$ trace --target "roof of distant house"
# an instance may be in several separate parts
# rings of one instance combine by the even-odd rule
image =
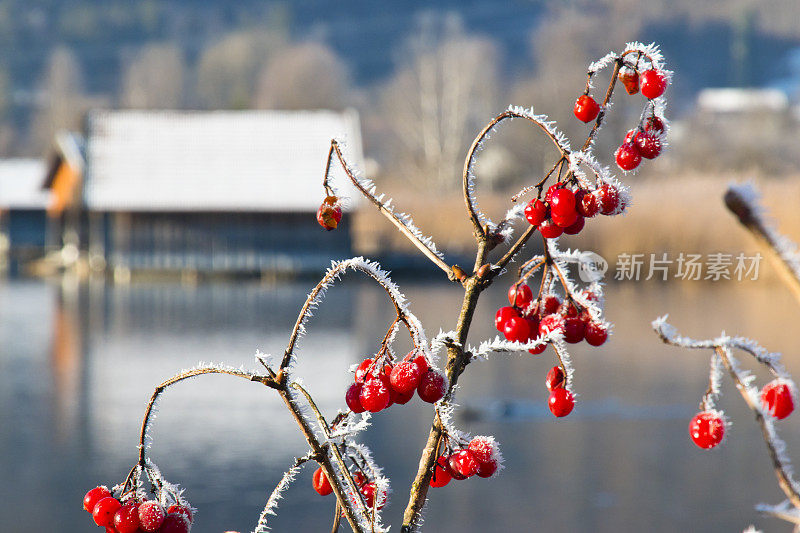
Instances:
[[[788,98],[784,92],[778,89],[742,88],[708,88],[700,91],[697,98],[699,108],[706,111],[722,113],[729,113],[755,111],[782,111],[788,108],[789,104]]]
[[[38,159],[0,159],[0,209],[45,209],[50,202],[50,191],[41,189],[46,173],[46,162]]]
[[[331,138],[344,139],[352,168],[363,169],[362,145],[358,116],[354,111],[94,111],[88,117],[86,160],[85,203],[90,210],[111,211],[262,211],[295,212],[316,211],[324,197],[322,180]],[[360,198],[339,166],[334,164],[333,181],[347,199],[345,209]]]

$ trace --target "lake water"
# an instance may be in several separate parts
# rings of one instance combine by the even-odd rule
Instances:
[[[788,369],[800,376],[796,325],[800,309],[781,287],[750,283],[706,284],[612,284],[607,291],[607,317],[616,324],[615,335],[600,349],[581,344],[573,349],[579,403],[569,418],[556,420],[547,409],[544,376],[554,362],[551,349],[540,356],[501,356],[470,366],[461,382],[459,426],[474,434],[493,434],[501,442],[507,468],[497,480],[473,479],[433,490],[425,515],[429,530],[441,533],[472,531],[741,531],[752,522],[771,531],[791,531],[785,524],[756,514],[753,505],[782,501],[757,425],[728,380],[721,405],[735,421],[724,445],[710,453],[698,450],[688,440],[687,425],[707,384],[708,353],[665,347],[653,335],[648,322],[667,311],[682,332],[695,337],[715,337],[722,329],[757,338],[770,349],[785,352]],[[314,281],[276,285],[213,283],[192,287],[163,283],[118,286],[16,279],[0,283],[0,532],[95,530],[80,501],[89,487],[120,482],[135,462],[140,419],[154,385],[181,369],[206,360],[255,368],[254,352],[282,353],[297,311]],[[154,427],[151,456],[169,480],[181,484],[198,512],[194,532],[251,531],[268,495],[293,458],[307,449],[276,395],[267,388],[222,376],[207,376],[178,385],[164,395]],[[343,406],[349,366],[372,354],[394,313],[379,288],[352,278],[337,286],[310,323],[310,334],[302,340],[298,371],[327,414]],[[431,406],[415,401],[379,414],[363,437],[393,482],[393,492],[384,517],[398,530],[408,490],[430,422]],[[312,468],[306,468],[288,492],[273,523],[275,531],[329,531],[334,500],[317,496],[310,487]],[[460,305],[461,289],[448,283],[398,280],[431,337],[441,328],[452,329]],[[493,314],[504,298],[505,289],[499,285],[483,295],[470,342],[493,336]],[[800,420],[797,414],[778,425],[794,457],[800,456]]]

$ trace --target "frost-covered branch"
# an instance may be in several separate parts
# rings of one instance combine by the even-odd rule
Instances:
[[[277,508],[278,502],[282,497],[282,494],[294,480],[304,464],[313,458],[313,451],[307,455],[301,458],[297,458],[292,466],[282,477],[280,481],[268,499],[264,509],[259,517],[254,533],[265,533],[269,532],[268,519],[270,515],[276,516],[275,509]]]

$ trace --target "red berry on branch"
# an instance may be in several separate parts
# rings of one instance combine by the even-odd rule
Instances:
[[[533,199],[525,206],[524,214],[528,222],[532,225],[537,226],[543,222],[548,217],[548,207],[545,203],[538,199]]]
[[[541,234],[544,238],[555,238],[561,235],[564,230],[559,226],[551,219],[549,219],[541,223],[538,227]]]
[[[445,456],[440,456],[434,468],[430,484],[433,487],[438,488],[446,486],[452,478],[449,472],[448,458]]]
[[[518,308],[523,309],[527,308],[533,299],[533,294],[531,288],[526,284],[522,284],[518,285],[512,285],[508,291],[508,299],[511,305]]]
[[[554,366],[547,374],[545,383],[548,390],[551,391],[554,389],[563,387],[565,379],[565,375],[563,369],[559,366]]]
[[[356,471],[352,476],[353,480],[357,487],[359,487],[359,488],[364,485],[367,481],[367,480],[363,473],[359,471]]]
[[[625,136],[622,144],[627,144],[632,143],[635,136],[638,130],[636,129],[632,129],[627,132]]]
[[[103,486],[99,486],[87,492],[84,498],[83,503],[84,509],[90,513],[92,513],[96,504],[102,499],[111,496],[111,493],[107,487]]]
[[[591,193],[586,192],[581,195],[580,201],[577,204],[577,210],[580,215],[587,218],[592,218],[599,212],[600,208],[597,197]]]
[[[615,159],[617,164],[622,170],[629,171],[635,169],[640,163],[642,158],[641,155],[635,146],[631,143],[624,143],[619,147],[615,153]]]
[[[513,317],[519,317],[520,315],[518,311],[512,307],[506,306],[500,308],[497,312],[495,318],[495,326],[498,331],[502,332],[505,324],[507,320]]]
[[[390,405],[394,404],[405,405],[413,398],[415,390],[413,390],[407,393],[401,393],[390,388]]]
[[[779,379],[776,379],[765,385],[761,392],[761,399],[764,410],[771,414],[774,418],[783,419],[787,417],[792,413],[794,406],[792,391],[788,384]]]
[[[477,436],[472,438],[468,445],[468,449],[479,463],[485,463],[494,459],[497,449],[494,439],[483,436]]]
[[[563,216],[557,215],[552,215],[552,221],[558,226],[564,229],[573,225],[577,220],[579,216],[577,212],[575,211]]]
[[[414,358],[414,362],[418,367],[420,371],[421,376],[425,374],[429,368],[429,366],[424,356],[420,354]]]
[[[166,515],[162,526],[158,529],[158,533],[189,533],[191,527],[190,522],[184,515],[176,513]]]
[[[557,417],[565,417],[573,410],[575,402],[573,394],[568,389],[561,387],[552,389],[548,401],[548,406],[552,414]]]
[[[649,159],[653,159],[660,154],[662,147],[661,141],[655,134],[643,132],[639,132],[634,138],[634,144],[642,157]]]
[[[353,383],[347,390],[345,399],[349,409],[355,413],[361,413],[365,410],[361,403],[360,398],[362,387],[362,383]]]
[[[390,376],[390,382],[393,389],[398,392],[406,396],[409,392],[413,394],[414,390],[418,387],[421,376],[419,367],[412,361],[403,361],[396,365],[393,369]]]
[[[657,98],[663,94],[667,86],[667,80],[664,74],[658,70],[654,69],[643,72],[640,79],[640,87],[642,95],[649,99]]]
[[[361,491],[363,495],[368,508],[372,509],[375,504],[375,500],[377,493],[377,488],[374,482],[370,482],[361,487]],[[379,510],[383,508],[385,504],[385,498],[378,497],[377,509]]]
[[[644,129],[647,132],[652,132],[660,135],[664,133],[665,127],[662,119],[654,115],[652,115],[645,120]]]
[[[312,482],[313,487],[316,492],[322,496],[330,495],[333,491],[332,487],[325,473],[320,466],[315,471],[313,475]]]
[[[575,235],[581,232],[585,225],[585,220],[583,216],[579,215],[578,214],[573,224],[564,228],[564,234]]]
[[[600,107],[598,103],[589,95],[581,95],[576,101],[574,108],[574,113],[577,118],[583,122],[587,123],[595,119],[599,113]]]
[[[456,472],[465,478],[471,477],[477,473],[479,466],[478,462],[473,454],[468,450],[459,450],[450,455],[449,460],[450,470]]]
[[[441,399],[445,394],[447,389],[447,381],[444,375],[432,369],[428,369],[422,376],[417,391],[419,398],[428,403],[434,403]]]
[[[544,352],[547,346],[546,344],[543,344],[539,346],[528,350],[530,354],[536,355],[540,354]]]
[[[626,66],[620,69],[618,76],[618,78],[625,88],[628,94],[631,95],[635,94],[639,92],[639,76],[636,70]]]
[[[498,465],[497,461],[492,460],[487,462],[480,462],[478,471],[477,475],[482,478],[488,478],[493,476],[498,469]]]
[[[144,502],[139,505],[139,516],[140,528],[144,531],[152,533],[153,532],[158,531],[165,519],[166,513],[158,501],[149,500]]]
[[[538,334],[539,327],[540,321],[538,314],[533,314],[524,318],[528,322],[529,332],[528,340],[534,339]]]
[[[139,530],[138,503],[134,502],[130,502],[123,505],[116,512],[114,516],[113,523],[117,533],[134,533]]]
[[[115,497],[108,496],[99,500],[94,507],[92,513],[94,521],[98,526],[105,527],[113,527],[114,523],[114,517],[116,513],[122,506],[120,502]]]
[[[365,378],[371,367],[374,361],[370,358],[366,358],[357,368],[355,374],[355,383],[363,383]]]
[[[539,331],[540,335],[543,336],[550,332],[563,331],[564,329],[564,319],[559,315],[554,313],[548,315],[541,319]]]
[[[567,343],[571,343],[573,344],[581,342],[584,338],[585,330],[585,325],[583,321],[577,317],[566,318],[564,321],[564,339]]]
[[[179,514],[185,516],[191,525],[193,519],[193,515],[192,510],[188,506],[180,505],[173,505],[168,508],[167,513],[168,515],[173,514]]]
[[[557,295],[553,294],[548,294],[543,298],[542,313],[543,315],[547,315],[555,313],[558,311],[561,305],[561,300]]]
[[[342,218],[342,210],[337,197],[328,195],[320,206],[317,212],[317,220],[321,227],[322,227],[328,231],[335,230]]]
[[[361,405],[364,409],[374,413],[382,410],[389,406],[390,400],[390,394],[388,386],[382,379],[373,377],[367,377],[362,387],[359,397]]]
[[[548,187],[548,189],[545,195],[545,201],[549,205],[552,199],[554,193],[561,188],[562,188],[562,184],[560,183],[554,183]]]
[[[601,324],[593,322],[587,322],[585,329],[585,339],[587,343],[593,346],[599,346],[605,343],[608,337],[607,329]]]
[[[575,194],[570,190],[565,188],[561,188],[554,191],[551,198],[550,203],[551,216],[565,217],[571,215],[571,213],[575,212]]]
[[[689,425],[689,434],[694,443],[699,447],[705,449],[709,449],[715,447],[723,440],[725,431],[725,424],[721,414],[714,411],[705,411],[699,413],[693,417]]]
[[[513,317],[506,321],[504,328],[504,334],[506,339],[513,342],[513,341],[524,343],[530,338],[530,333],[529,325],[526,319],[521,317]]]
[[[620,198],[619,193],[615,187],[608,184],[604,184],[598,189],[597,194],[600,206],[600,212],[604,215],[612,215],[617,211],[620,203]]]

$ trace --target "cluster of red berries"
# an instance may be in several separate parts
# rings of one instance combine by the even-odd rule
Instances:
[[[689,427],[690,437],[697,446],[704,449],[709,449],[715,447],[723,440],[725,431],[725,422],[722,414],[714,410],[706,410],[697,414],[691,421]],[[788,383],[780,379],[775,379],[764,386],[761,391],[761,400],[763,409],[773,417],[780,420],[789,416],[794,411],[794,402],[792,390]]]
[[[417,355],[412,351],[400,362],[395,365],[382,361],[378,357],[365,359],[356,369],[354,382],[347,390],[345,398],[348,406],[353,413],[360,413],[365,411],[378,412],[396,403],[402,405],[407,403],[413,398],[415,391],[424,402],[435,403],[443,397],[447,389],[447,379],[443,374],[430,367],[423,355]]]
[[[84,509],[92,514],[95,523],[101,527],[105,527],[107,533],[186,533],[190,531],[193,518],[192,510],[189,506],[175,504],[165,509],[159,502],[152,500],[141,501],[134,497],[123,501],[114,497],[109,489],[104,486],[99,486],[86,493],[83,502]]]
[[[498,470],[500,463],[500,454],[496,443],[492,437],[477,436],[473,438],[465,448],[454,450],[448,455],[441,455],[434,466],[430,486],[435,487],[443,487],[449,483],[451,479],[463,480],[476,475],[483,478],[492,477]]]
[[[574,190],[561,181],[549,187],[544,199],[532,199],[526,206],[524,212],[526,218],[530,224],[536,226],[544,238],[554,238],[563,234],[574,235],[580,233],[584,227],[586,218],[591,218],[600,213],[604,215],[612,215],[620,213],[625,209],[625,202],[616,187],[610,184],[604,184],[593,191],[586,190],[579,187]]]
[[[559,366],[554,366],[547,374],[545,382],[547,388],[550,393],[548,400],[548,406],[552,414],[557,417],[564,417],[571,413],[575,404],[574,394],[564,386],[566,382],[566,377],[563,369]]]
[[[361,493],[368,508],[372,508],[375,504],[375,498],[378,491],[377,486],[374,481],[369,481],[365,475],[360,471],[356,471],[352,476],[355,483]],[[327,477],[321,467],[314,472],[312,480],[312,484],[315,491],[322,496],[328,496],[334,491]],[[377,506],[378,511],[384,507],[386,499],[384,494],[378,499]]]
[[[616,163],[622,169],[627,171],[632,170],[639,166],[643,158],[648,159],[654,159],[660,154],[663,146],[662,138],[665,130],[663,120],[655,115],[652,115],[636,128],[628,131],[623,142],[615,154]]]
[[[342,209],[339,200],[336,196],[327,196],[317,211],[317,220],[321,227],[328,231],[335,230],[342,218]]]
[[[566,342],[574,344],[584,340],[592,346],[600,346],[607,340],[608,332],[604,325],[593,320],[588,310],[573,301],[562,302],[556,294],[548,294],[534,300],[531,288],[527,284],[511,285],[508,295],[511,306],[500,307],[495,316],[495,327],[502,332],[507,340],[525,343],[551,332],[561,330]],[[590,301],[597,301],[597,296],[585,289],[583,296]],[[544,351],[545,345],[528,350],[533,354],[539,354]]]

